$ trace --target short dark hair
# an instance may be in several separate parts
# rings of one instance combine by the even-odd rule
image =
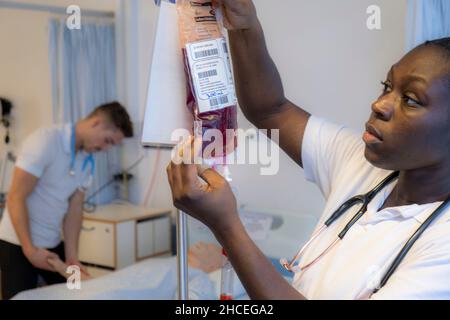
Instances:
[[[448,75],[448,83],[450,88],[450,37],[445,37],[447,38],[442,38],[429,41],[427,41],[422,45],[425,46],[434,46],[440,48],[444,54],[446,54],[447,69]]]
[[[445,37],[447,38],[443,38],[427,41],[423,44],[426,46],[431,45],[437,46],[445,50],[450,56],[450,37]]]
[[[122,132],[125,137],[133,137],[133,126],[128,113],[123,105],[116,101],[114,101],[98,106],[89,114],[88,118],[92,117],[99,114],[104,114],[111,120],[112,124]]]

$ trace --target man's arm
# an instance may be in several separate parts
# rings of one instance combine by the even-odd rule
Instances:
[[[78,248],[79,236],[81,228],[83,216],[83,211],[84,193],[78,190],[70,197],[69,203],[69,208],[64,220],[63,224],[64,242],[65,247],[66,263],[70,264],[78,262]]]
[[[8,195],[7,202],[7,206],[11,219],[14,228],[21,244],[23,253],[34,266],[43,269],[53,271],[53,267],[46,260],[57,255],[41,248],[37,248],[33,245],[32,240],[30,235],[28,211],[26,203],[26,200],[34,189],[38,181],[38,178],[31,174],[15,166],[12,182]]]
[[[8,194],[7,203],[8,210],[14,227],[24,252],[29,251],[33,246],[29,230],[28,209],[27,210],[26,200],[32,192],[37,184],[38,178],[19,168],[15,167],[11,186]]]
[[[267,50],[262,27],[256,15],[256,11],[251,0],[214,0],[215,6],[221,6],[225,16],[225,25],[228,29],[237,94],[240,106],[247,119],[260,129],[279,129],[279,145],[294,161],[302,166],[301,157],[301,145],[306,125],[310,115],[304,110],[295,105],[286,98],[279,73]]]

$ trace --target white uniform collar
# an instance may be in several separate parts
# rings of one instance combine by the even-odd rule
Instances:
[[[382,206],[386,199],[392,191],[397,183],[397,180],[395,180],[384,188],[369,204],[367,208],[367,212],[361,220],[361,224],[371,224],[386,220],[402,217],[404,219],[415,218],[419,223],[423,223],[436,208],[444,202],[439,202],[429,203],[421,205],[415,204],[386,208],[377,213],[378,209]]]

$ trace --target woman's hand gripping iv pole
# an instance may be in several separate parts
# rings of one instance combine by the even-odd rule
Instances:
[[[207,226],[213,231],[223,231],[234,226],[236,222],[240,222],[237,207],[236,200],[229,184],[225,178],[220,175],[217,171],[202,163],[203,159],[200,158],[201,146],[201,140],[190,137],[187,141],[177,147],[173,155],[175,156],[167,168],[168,178],[172,193],[174,205],[179,209],[187,213]]]
[[[172,160],[167,168],[167,174],[172,193],[173,201],[174,205],[179,209],[177,223],[177,238],[179,294],[180,299],[187,299],[187,257],[186,219],[185,212],[203,223],[213,231],[218,228],[225,229],[230,227],[239,220],[235,198],[227,181],[207,164],[204,163],[200,156],[202,143],[198,130],[194,130],[198,138],[191,137],[179,144],[174,149],[172,155]]]
[[[228,181],[214,170],[196,165],[194,161],[195,149],[195,144],[199,145],[197,150],[201,151],[201,145],[191,137],[184,143],[179,145],[175,150],[173,159],[167,167],[167,174],[175,207],[190,215],[203,223],[209,228],[226,251],[233,266],[251,299],[305,299],[302,295],[293,288],[281,275],[250,238],[238,215],[236,200]]]

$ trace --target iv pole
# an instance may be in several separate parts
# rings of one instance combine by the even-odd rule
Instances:
[[[177,267],[178,289],[178,300],[188,300],[188,273],[187,250],[188,243],[187,230],[187,216],[182,210],[177,210],[176,219],[176,237],[177,259]],[[164,1],[171,3],[176,3],[176,0],[154,0],[154,4],[159,7],[161,7],[161,2]]]
[[[188,300],[188,274],[187,251],[187,218],[186,214],[182,211],[178,209],[177,214],[176,226],[177,232],[177,264],[178,278],[178,296],[179,300]]]
[[[176,230],[177,238],[176,236],[177,246],[177,260],[178,282],[178,300],[189,300],[188,294],[189,290],[188,285],[188,272],[187,249],[188,244],[187,223],[187,214],[180,210],[177,210],[176,225]],[[200,122],[200,124],[195,121],[194,124],[194,135],[202,137],[202,127]],[[164,1],[175,4],[177,0],[154,0],[155,5],[160,7],[162,1]]]

